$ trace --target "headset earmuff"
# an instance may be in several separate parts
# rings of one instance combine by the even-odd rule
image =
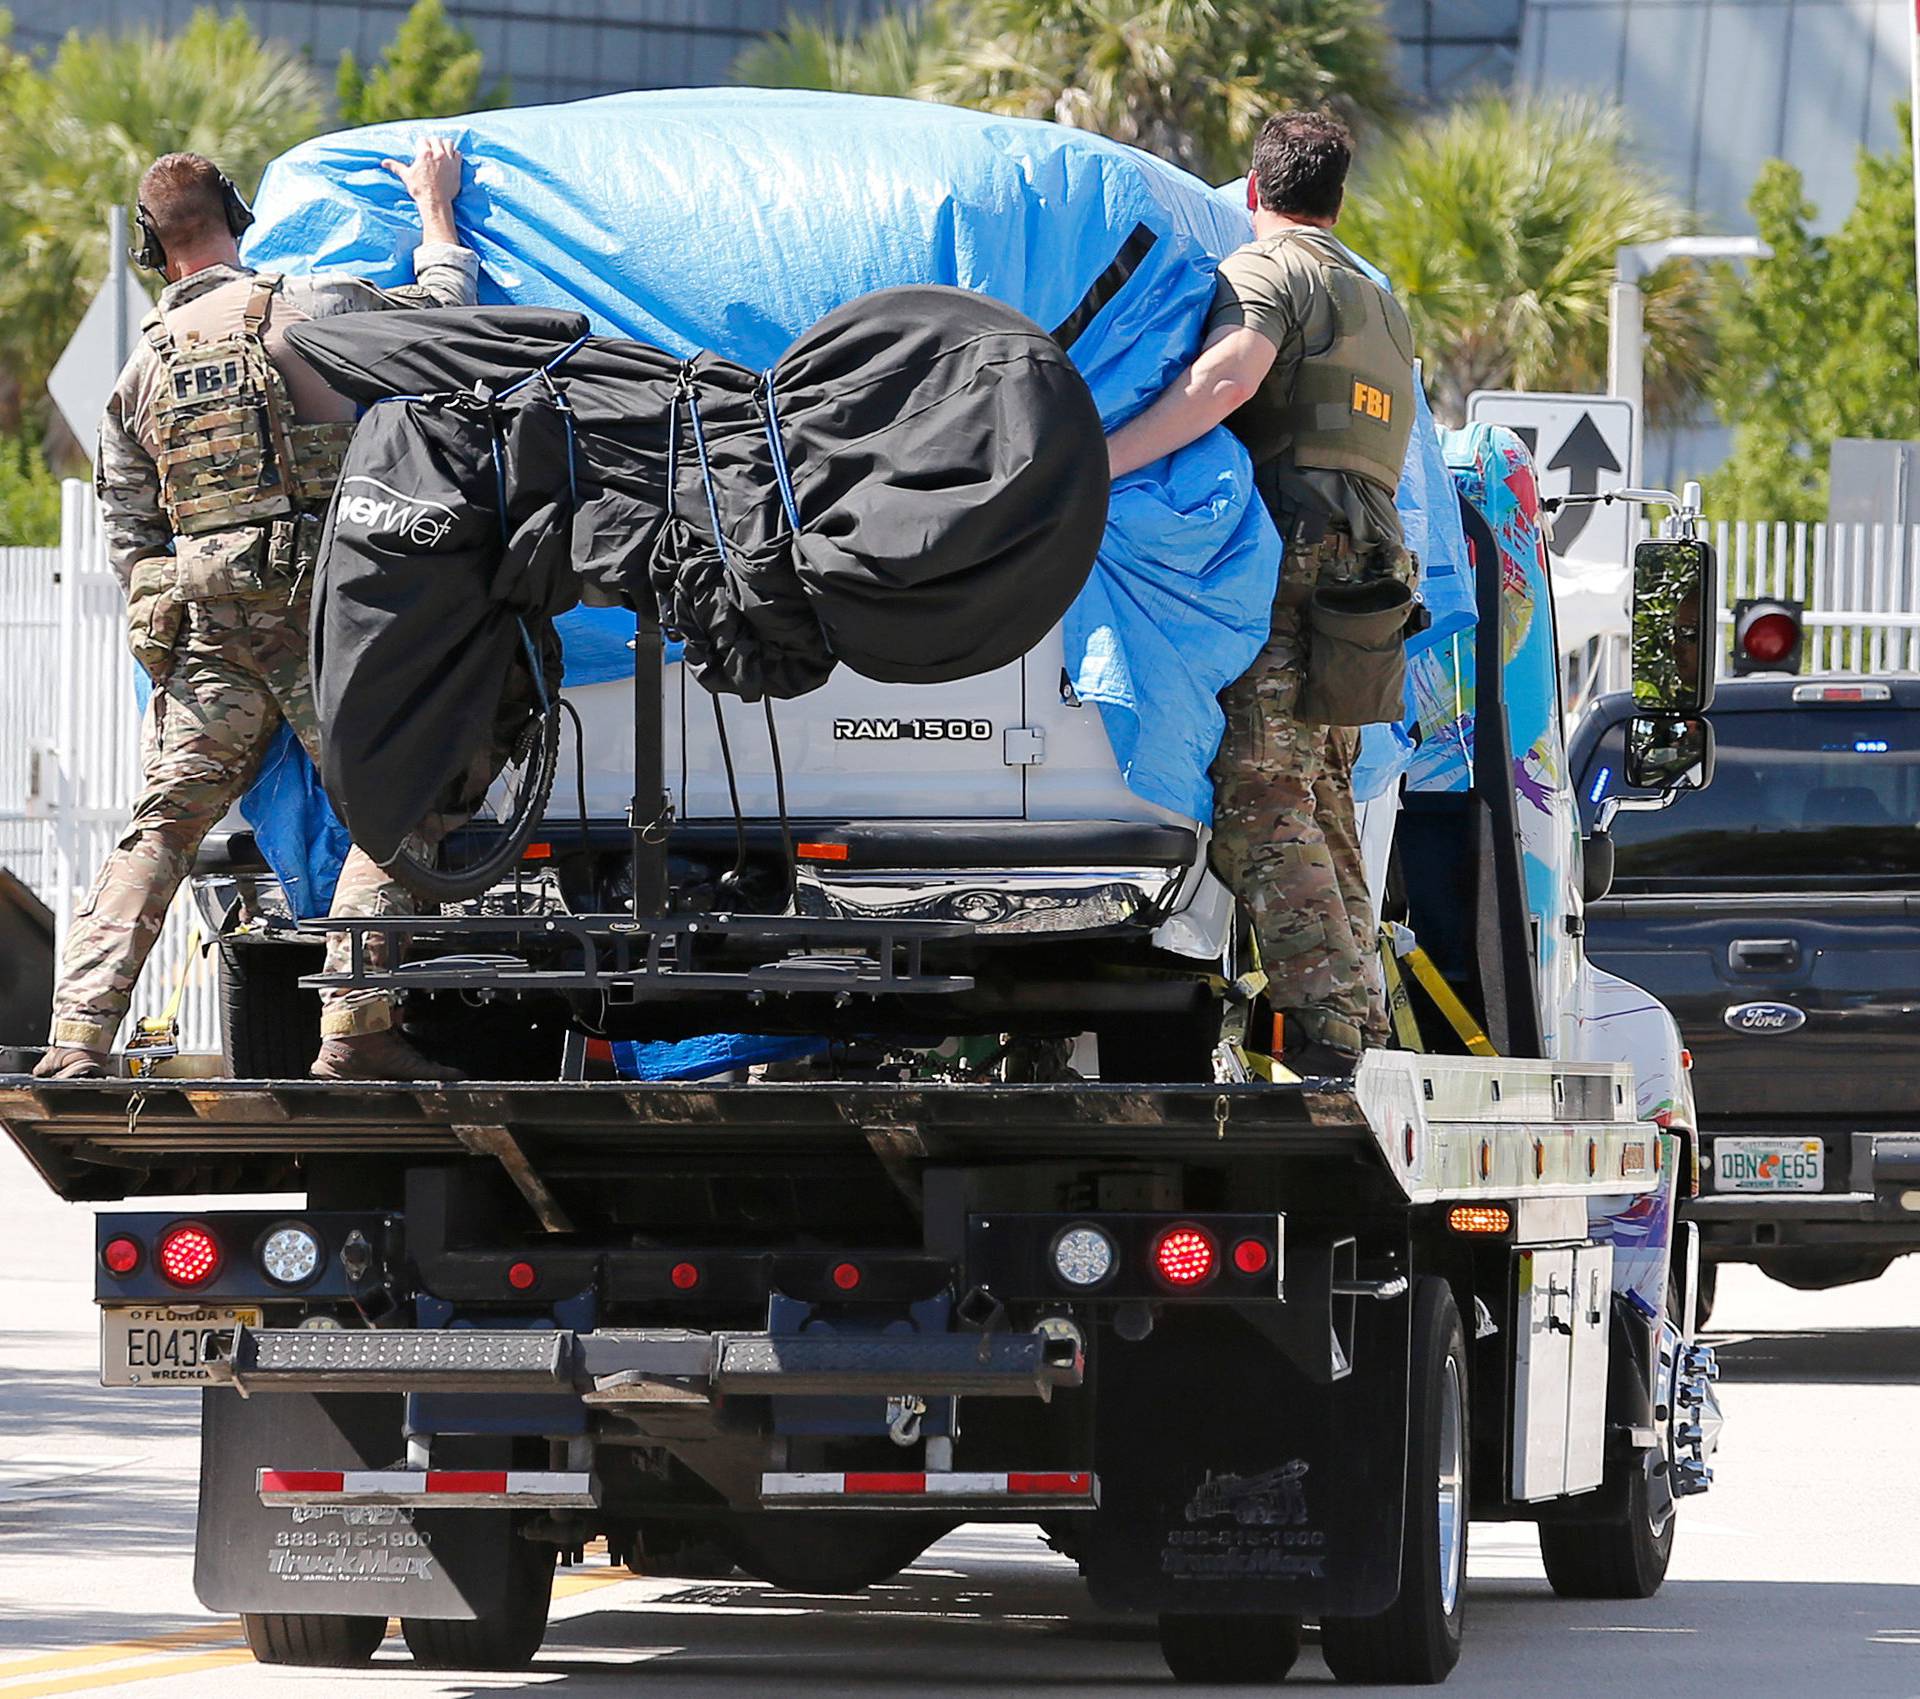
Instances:
[[[165,251],[145,205],[136,203],[136,223],[142,237],[141,243],[130,251],[130,258],[141,268],[158,273],[163,272],[166,264]],[[225,221],[229,233],[237,240],[256,221],[254,213],[231,179],[222,172],[219,179]]]

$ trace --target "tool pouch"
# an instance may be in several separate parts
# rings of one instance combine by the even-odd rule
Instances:
[[[268,530],[261,526],[244,526],[176,538],[175,573],[179,596],[186,601],[226,600],[259,597],[272,589],[269,565]]]
[[[153,680],[162,680],[170,669],[186,608],[175,592],[173,580],[174,559],[166,555],[152,555],[136,563],[131,572],[128,595],[128,625],[129,645],[134,657]]]
[[[1313,590],[1307,609],[1311,635],[1305,681],[1295,716],[1305,723],[1332,726],[1357,726],[1398,719],[1403,715],[1406,668],[1404,638],[1415,604],[1411,586],[1392,576],[1325,582]]]

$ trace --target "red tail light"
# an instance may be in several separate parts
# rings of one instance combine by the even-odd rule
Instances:
[[[858,1265],[852,1262],[842,1262],[832,1267],[831,1278],[834,1286],[842,1291],[850,1292],[858,1288],[862,1280],[862,1272]]]
[[[218,1273],[222,1259],[219,1244],[210,1231],[203,1226],[188,1223],[171,1227],[160,1237],[155,1254],[155,1263],[162,1277],[176,1287],[189,1288],[205,1285]]]
[[[538,1278],[537,1271],[531,1263],[523,1261],[516,1261],[507,1269],[507,1279],[510,1286],[519,1291],[526,1291],[534,1286]]]
[[[1268,1245],[1261,1240],[1249,1238],[1241,1240],[1233,1249],[1233,1260],[1236,1268],[1243,1274],[1256,1275],[1266,1270],[1272,1260],[1272,1253]]]
[[[141,1258],[141,1247],[137,1241],[123,1235],[111,1239],[103,1246],[101,1254],[103,1264],[109,1272],[117,1276],[126,1276],[138,1268]]]
[[[698,1286],[701,1276],[697,1265],[687,1260],[674,1264],[670,1271],[670,1281],[675,1288],[683,1291],[690,1290]]]
[[[1199,1228],[1189,1225],[1170,1228],[1155,1241],[1153,1256],[1154,1264],[1161,1277],[1170,1285],[1180,1288],[1194,1287],[1209,1278],[1214,1271],[1217,1256],[1215,1244],[1211,1237]]]

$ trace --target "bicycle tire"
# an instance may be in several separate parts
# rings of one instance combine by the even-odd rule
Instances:
[[[521,735],[533,740],[529,778],[507,819],[499,823],[497,839],[486,855],[471,865],[452,870],[424,860],[404,846],[383,866],[415,897],[434,904],[464,901],[480,895],[509,875],[543,818],[557,772],[561,714],[557,700],[535,718],[528,732]]]

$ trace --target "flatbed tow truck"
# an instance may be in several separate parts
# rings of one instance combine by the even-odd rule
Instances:
[[[851,1591],[892,1575],[960,1520],[1036,1522],[1104,1606],[1151,1616],[1177,1678],[1279,1681],[1311,1620],[1341,1681],[1442,1681],[1460,1655],[1469,1520],[1535,1520],[1554,1588],[1576,1597],[1647,1597],[1664,1578],[1679,1499],[1706,1486],[1718,1422],[1711,1355],[1691,1340],[1696,1252],[1674,1229],[1674,1195],[1691,1174],[1690,1103],[1666,1012],[1580,961],[1578,915],[1605,846],[1590,844],[1585,881],[1563,785],[1546,860],[1556,953],[1529,912],[1502,695],[1502,595],[1545,592],[1543,560],[1504,570],[1483,524],[1479,742],[1473,790],[1408,806],[1400,843],[1424,845],[1397,911],[1511,1054],[1437,1054],[1444,1045],[1369,1052],[1352,1080],[1181,1077],[1106,1026],[1097,1071],[994,1064],[939,1076],[879,1067],[694,1085],[580,1078],[427,1088],[271,1080],[0,1081],[0,1123],[61,1197],[97,1203],[104,1378],[111,1384],[204,1387],[196,1590],[210,1609],[239,1615],[262,1662],[344,1666],[368,1660],[396,1616],[417,1664],[515,1669],[540,1647],[555,1566],[603,1540],[611,1561],[651,1575],[745,1570],[776,1585]],[[1699,684],[1641,656],[1651,717],[1635,735],[1639,780],[1654,788],[1704,780]],[[1682,519],[1641,572],[1643,647],[1697,615],[1709,573]],[[649,976],[681,959],[672,942],[597,965],[645,1004]],[[932,1003],[850,974],[849,1024]],[[141,1201],[265,1193],[301,1201],[258,1210]],[[930,932],[928,973],[965,938]]]

